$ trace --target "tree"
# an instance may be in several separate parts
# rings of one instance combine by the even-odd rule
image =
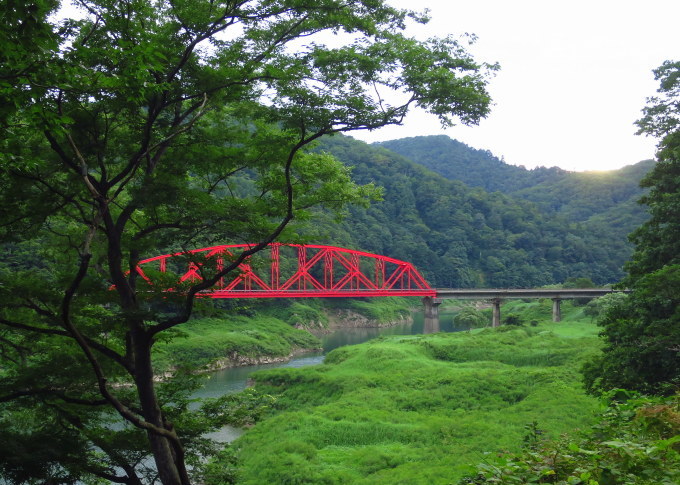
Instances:
[[[40,33],[35,44],[17,42],[11,24],[3,24],[0,51],[26,63],[8,74],[3,70],[2,97],[13,101],[3,112],[0,230],[4,252],[0,267],[0,410],[0,425],[5,436],[0,471],[11,482],[96,480],[135,484],[159,478],[163,484],[186,484],[201,470],[201,458],[216,450],[202,434],[228,419],[214,402],[190,412],[187,398],[195,382],[186,374],[158,383],[152,359],[154,342],[175,336],[177,327],[190,319],[199,295],[274,240],[294,241],[315,204],[339,211],[349,202],[363,203],[377,195],[374,187],[353,185],[348,170],[329,155],[306,150],[321,136],[399,123],[411,107],[419,106],[438,116],[442,123],[475,123],[488,112],[487,76],[496,66],[479,65],[454,38],[418,41],[403,35],[408,21],[426,22],[426,17],[386,6],[381,0],[323,0],[311,3],[297,0],[201,0],[147,1],[78,0],[72,17],[49,21],[57,3],[41,2],[30,29]],[[173,250],[182,251],[219,241],[254,243],[221,267],[203,265],[203,280],[181,287],[168,281],[177,291],[169,293],[147,285],[134,269],[142,258]],[[22,13],[10,6],[7,14],[17,18]]]
[[[627,299],[627,294],[620,292],[613,292],[591,300],[587,303],[584,309],[584,314],[591,317],[592,320],[608,312],[613,307],[623,304],[623,300]]]
[[[633,290],[629,297],[609,308],[600,322],[604,328],[602,334],[605,340],[602,356],[585,366],[585,384],[591,392],[602,392],[617,386],[649,393],[672,394],[680,387],[680,142],[680,63],[667,61],[654,72],[660,82],[659,97],[649,98],[650,105],[644,109],[644,116],[638,123],[640,133],[662,137],[657,155],[658,162],[640,184],[651,189],[641,200],[649,209],[650,219],[630,235],[630,239],[636,245],[632,260],[625,266],[629,274],[622,284]]]
[[[564,283],[563,288],[593,288],[597,286],[590,278],[586,277],[569,277]],[[591,299],[587,298],[578,298],[573,300],[575,304],[581,306],[587,305]]]
[[[489,325],[488,319],[481,311],[471,306],[462,309],[454,316],[453,321],[455,325],[459,327],[474,328],[483,327]]]
[[[564,282],[563,287],[566,288],[592,288],[596,287],[595,283],[591,279],[587,277],[570,277]]]
[[[58,0],[38,0],[30,2],[18,2],[12,1],[4,2],[0,9],[0,20],[2,24],[0,31],[0,45],[3,49],[0,53],[0,126],[6,130],[6,119],[17,107],[26,101],[25,91],[15,89],[29,79],[49,57],[48,53],[56,47],[56,39],[47,20],[48,16],[53,13],[59,4]]]
[[[680,62],[666,61],[663,65],[654,71],[656,79],[660,81],[659,96],[649,99],[650,105],[643,110],[644,117],[638,121],[639,133],[661,137],[656,166],[641,180],[641,186],[650,188],[648,194],[642,197],[640,202],[648,206],[649,220],[631,234],[630,240],[637,245],[631,261],[626,268],[629,274],[628,283],[633,285],[637,279],[668,264],[680,264],[680,174]]]

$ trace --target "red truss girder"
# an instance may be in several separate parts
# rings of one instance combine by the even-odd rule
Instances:
[[[251,263],[251,257],[241,263],[235,277],[221,280],[210,290],[203,292],[201,296],[216,298],[330,297],[385,296],[435,296],[435,292],[411,263],[384,256],[332,246],[316,245],[286,245],[274,243],[269,245],[269,268],[256,270]],[[238,253],[253,247],[247,244],[217,246],[193,250],[189,252],[163,255],[141,261],[137,267],[138,274],[152,285],[152,279],[144,272],[144,267],[155,267],[156,271],[166,272],[170,258],[186,258],[193,260],[179,277],[179,281],[191,283],[203,280],[202,270],[209,276],[222,269],[227,261],[233,260]],[[281,281],[282,262],[295,265],[290,276]],[[281,248],[293,248],[297,257],[296,261],[281,256]]]

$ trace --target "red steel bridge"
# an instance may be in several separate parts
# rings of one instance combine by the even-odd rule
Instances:
[[[436,293],[411,263],[380,255],[332,246],[271,243],[266,249],[248,258],[239,265],[236,274],[219,280],[217,284],[199,295],[204,297],[221,298],[334,297],[409,296],[435,297]],[[140,261],[136,269],[137,273],[152,286],[158,281],[167,281],[161,274],[171,272],[179,276],[179,281],[169,291],[181,291],[181,287],[193,284],[215,275],[238,256],[240,252],[250,249],[253,245],[238,244],[216,246],[179,253],[158,256]]]
[[[553,322],[561,321],[560,300],[565,299],[598,297],[615,291],[629,291],[599,288],[577,289],[433,289],[411,263],[380,255],[332,246],[271,243],[268,248],[246,258],[229,277],[220,279],[213,287],[200,293],[200,297],[219,298],[272,298],[422,296],[425,307],[425,316],[438,322],[438,308],[443,298],[491,300],[493,304],[493,326],[500,326],[500,305],[503,300],[515,298],[549,298],[553,300]],[[242,252],[251,249],[255,245],[238,244],[216,246],[154,257],[139,262],[135,272],[149,284],[166,291],[179,292],[201,281],[215,277],[225,267],[236,260]]]

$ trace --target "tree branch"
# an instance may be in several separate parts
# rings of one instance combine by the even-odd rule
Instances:
[[[128,477],[121,477],[94,467],[88,464],[87,469],[95,475],[115,483],[123,483],[133,485],[143,485],[134,468],[123,455],[114,448],[105,440],[88,430],[79,417],[65,411],[57,407],[61,415],[69,423],[80,431],[97,447],[106,453],[116,465],[123,469]]]
[[[154,425],[140,418],[121,402],[109,391],[106,378],[102,368],[92,351],[87,341],[70,320],[70,305],[72,299],[85,276],[91,258],[91,254],[86,254],[81,257],[81,263],[78,271],[70,287],[66,290],[62,305],[62,321],[65,328],[73,337],[81,348],[92,368],[96,377],[100,393],[116,410],[122,417],[137,427],[169,439],[174,442],[179,440],[175,433]]]
[[[39,388],[37,389],[20,390],[0,397],[0,402],[8,402],[22,397],[37,396],[53,396],[58,398],[65,402],[72,404],[76,404],[88,406],[100,406],[108,404],[108,401],[104,399],[96,400],[69,397],[63,390],[47,388]]]
[[[188,320],[192,312],[195,296],[200,292],[213,286],[222,278],[237,268],[250,256],[264,249],[280,235],[286,226],[294,217],[294,190],[291,173],[293,161],[298,151],[308,144],[324,135],[326,131],[319,131],[306,138],[304,128],[301,138],[295,146],[291,148],[284,168],[286,193],[286,214],[275,229],[268,236],[252,247],[240,253],[238,257],[227,266],[213,276],[191,287],[188,291],[183,310],[180,314],[159,323],[148,330],[150,337],[162,331],[171,328]]]
[[[68,332],[62,329],[37,327],[16,322],[11,321],[0,317],[0,324],[13,328],[46,335],[52,335],[73,338],[73,336]],[[131,374],[133,370],[131,367],[122,356],[112,349],[95,341],[88,337],[84,337],[88,345],[103,355],[113,360],[126,369]]]

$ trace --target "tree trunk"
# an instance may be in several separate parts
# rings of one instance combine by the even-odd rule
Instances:
[[[144,420],[160,428],[173,432],[166,424],[155,391],[154,377],[151,362],[151,342],[142,330],[133,333],[132,342],[135,353],[135,380]],[[165,485],[188,485],[189,481],[184,464],[183,453],[177,454],[171,439],[151,431],[147,431],[149,441],[161,482]]]

